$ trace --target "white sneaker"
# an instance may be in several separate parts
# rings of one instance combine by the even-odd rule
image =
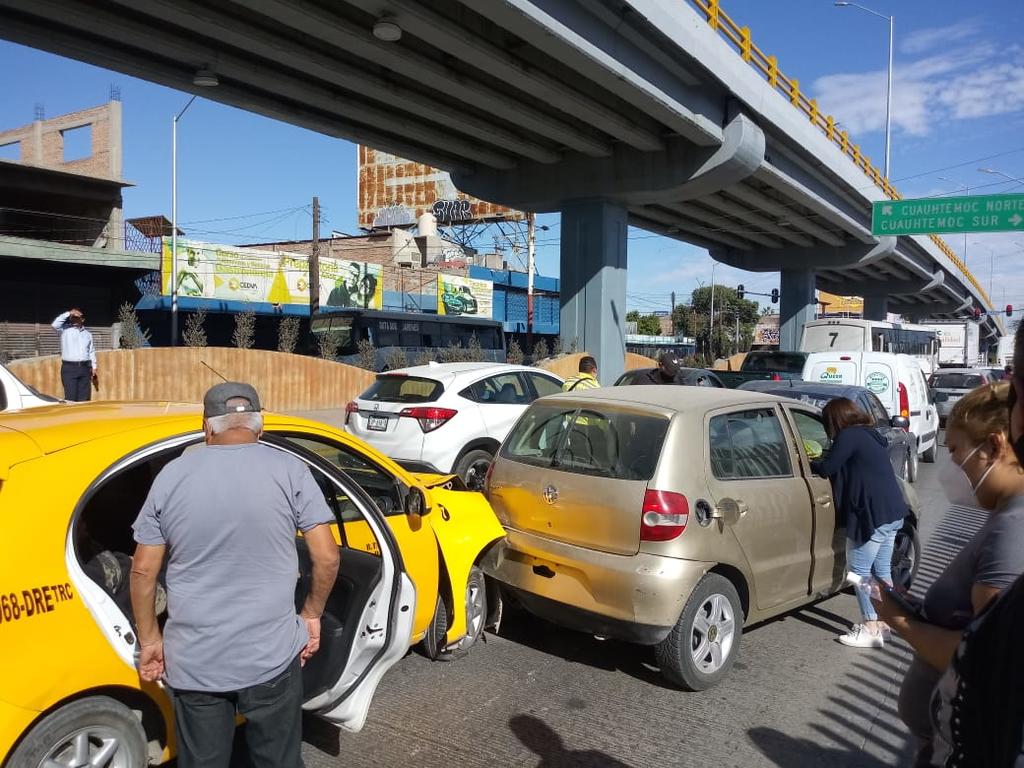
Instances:
[[[838,638],[839,642],[850,647],[869,648],[880,648],[884,647],[885,641],[883,632],[871,633],[864,624],[856,624],[847,634],[843,635]]]

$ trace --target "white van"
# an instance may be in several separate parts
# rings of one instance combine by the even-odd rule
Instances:
[[[875,352],[823,352],[809,354],[803,373],[803,380],[821,383],[833,383],[866,387],[878,397],[892,416],[902,416],[910,420],[910,432],[916,437],[919,457],[926,462],[933,462],[937,455],[939,420],[935,406],[930,402],[928,388],[918,360],[911,355]]]

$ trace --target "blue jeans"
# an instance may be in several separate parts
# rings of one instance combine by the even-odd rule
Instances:
[[[903,526],[903,519],[878,527],[869,540],[859,545],[855,544],[851,539],[847,539],[847,559],[848,569],[864,579],[868,579],[873,575],[880,581],[892,586],[891,565],[896,535]],[[863,618],[867,621],[874,621],[878,619],[877,614],[866,590],[857,588],[855,592]]]

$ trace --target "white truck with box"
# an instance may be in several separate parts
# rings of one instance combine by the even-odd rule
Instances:
[[[980,328],[978,323],[972,320],[926,324],[928,328],[934,329],[939,340],[939,365],[943,367],[974,367],[982,364],[980,349]]]

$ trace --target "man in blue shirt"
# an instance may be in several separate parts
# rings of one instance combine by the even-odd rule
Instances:
[[[76,307],[58,316],[51,324],[60,336],[61,360],[61,377],[66,401],[88,401],[91,397],[90,383],[97,380],[97,366],[95,350],[92,334],[85,327],[84,314]]]

